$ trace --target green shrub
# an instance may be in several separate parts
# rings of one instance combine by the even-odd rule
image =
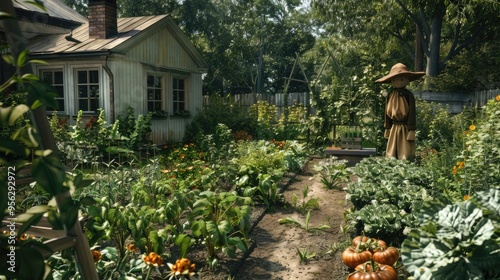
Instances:
[[[459,182],[463,184],[469,195],[478,190],[488,189],[500,182],[500,95],[493,100],[490,100],[475,121],[470,125],[465,137],[465,146],[458,161],[463,163],[463,166],[459,164],[452,171]]]
[[[198,135],[215,135],[218,124],[224,124],[233,131],[245,131],[253,136],[257,136],[257,124],[256,119],[249,115],[246,108],[228,102],[222,97],[211,97],[211,103],[197,112],[190,124],[187,125],[185,135],[183,141],[186,143],[196,142]]]

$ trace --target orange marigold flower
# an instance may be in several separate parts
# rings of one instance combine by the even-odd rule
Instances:
[[[176,276],[179,275],[187,275],[191,276],[195,275],[195,264],[192,264],[189,259],[185,258],[183,258],[175,261],[177,262],[174,264],[169,263],[167,264],[171,270],[171,278]]]
[[[184,154],[180,154],[179,158],[180,157],[182,159],[186,158],[185,157],[185,155]]]
[[[469,200],[470,196],[471,195],[466,195],[463,197],[464,201]]]
[[[452,174],[455,175],[457,172],[457,166],[453,166]]]
[[[148,265],[154,266],[157,267],[161,267],[163,264],[163,260],[159,255],[154,252],[150,252],[147,256],[145,255],[143,255],[142,260]]]
[[[100,251],[96,250],[92,250],[92,256],[95,263],[96,263],[101,259],[102,255]]]
[[[474,131],[476,128],[477,127],[473,124],[469,126],[469,129],[472,131]]]
[[[465,164],[465,162],[464,161],[461,161],[457,162],[457,165],[458,169],[464,168]]]
[[[126,248],[127,250],[131,252],[138,253],[140,252],[140,249],[132,243],[131,243],[127,245]]]
[[[495,97],[496,101],[500,101],[500,95],[498,95]]]

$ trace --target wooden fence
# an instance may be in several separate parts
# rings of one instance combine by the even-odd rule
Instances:
[[[487,102],[489,100],[500,94],[500,89],[496,89],[492,90],[487,90],[471,92],[414,92],[415,97],[431,102],[435,102],[448,106],[451,113],[460,113],[464,107],[483,107]],[[289,93],[287,97],[283,93],[275,94],[269,94],[249,93],[230,95],[226,97],[222,97],[224,103],[238,105],[244,107],[249,107],[255,104],[259,101],[266,101],[270,104],[276,106],[278,111],[278,117],[280,117],[286,104],[288,106],[297,105],[301,105],[309,109],[308,112],[313,115],[315,114],[315,109],[310,104],[310,95],[306,92],[299,93]],[[221,98],[221,97],[207,96],[203,96],[203,106],[205,107],[211,103],[213,98]],[[286,102],[284,101],[288,98]]]
[[[311,109],[309,93],[305,92],[301,92],[299,93],[290,93],[286,97],[284,93],[272,94],[250,93],[239,94],[229,95],[225,97],[213,96],[203,96],[203,107],[207,106],[212,103],[216,98],[219,103],[221,99],[225,104],[232,104],[243,107],[249,107],[255,104],[259,101],[267,101],[271,105],[275,105],[277,108],[277,118],[280,118],[286,106],[300,105],[304,107],[309,109],[310,114],[316,113],[312,107]]]

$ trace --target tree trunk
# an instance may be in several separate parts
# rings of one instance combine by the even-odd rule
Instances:
[[[431,21],[429,41],[429,54],[427,57],[427,65],[426,72],[427,76],[434,77],[438,75],[440,71],[439,65],[440,63],[440,52],[441,32],[445,10],[437,8],[437,11],[433,15]]]
[[[416,31],[415,48],[414,67],[414,71],[422,71],[423,69],[423,53],[424,55],[422,44],[422,40],[419,26],[416,23]]]

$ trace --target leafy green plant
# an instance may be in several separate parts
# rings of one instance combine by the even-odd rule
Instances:
[[[345,218],[357,232],[363,231],[368,235],[372,236],[378,239],[389,240],[395,243],[401,242],[404,238],[403,233],[405,226],[403,222],[400,210],[396,205],[388,204],[377,204],[376,201],[373,205],[368,205],[357,211],[352,212],[348,212],[345,214]]]
[[[500,163],[500,94],[494,99],[489,101],[480,113],[479,117],[470,125],[465,137],[465,146],[460,156],[463,163],[463,168],[457,172],[455,177],[459,182],[463,182],[468,194],[471,194],[476,191],[488,189],[497,185],[500,180],[500,171],[498,167]]]
[[[303,223],[294,218],[290,217],[285,218],[281,219],[278,220],[278,223],[282,224],[298,226],[308,232],[311,232],[325,230],[330,228],[330,226],[325,224],[315,227],[310,226],[311,211],[309,210],[306,215],[305,222]]]
[[[317,254],[314,252],[309,252],[307,248],[302,249],[296,248],[298,256],[299,254],[300,263],[305,263],[303,264],[310,262],[308,261],[316,257]]]
[[[408,271],[413,274],[416,279],[497,279],[500,275],[500,257],[498,253],[500,247],[498,227],[500,220],[500,189],[493,188],[486,191],[478,191],[468,200],[445,205],[436,201],[425,206],[419,216],[421,226],[411,231],[403,243],[401,251],[403,264]]]
[[[299,203],[299,199],[297,195],[295,194],[292,195],[292,205],[293,205],[297,208],[299,212],[304,212],[308,210],[318,209],[319,207],[319,203],[317,199],[313,198],[311,198],[307,199],[309,191],[309,186],[305,186],[302,191],[302,198],[300,204]]]
[[[278,149],[273,145],[266,141],[259,141],[255,142],[240,142],[237,151],[238,157],[233,158],[233,163],[239,166],[237,184],[245,196],[256,196],[267,205],[276,204],[279,200],[277,189],[277,184],[283,176],[286,169],[284,165],[284,152]]]
[[[192,211],[188,215],[188,219],[191,226],[192,234],[197,238],[201,238],[203,243],[207,249],[208,257],[207,261],[212,264],[217,263],[217,254],[219,250],[231,257],[235,257],[237,248],[246,253],[247,247],[247,236],[250,230],[250,222],[251,210],[250,206],[252,202],[251,198],[237,196],[236,194],[229,192],[216,193],[211,191],[205,191],[199,194],[199,199],[194,202]]]
[[[339,160],[335,157],[331,157],[318,163],[318,164],[314,166],[314,170],[319,173],[315,176],[320,176],[321,182],[327,189],[340,189],[343,183],[348,182],[350,174],[347,169],[346,161]]]

